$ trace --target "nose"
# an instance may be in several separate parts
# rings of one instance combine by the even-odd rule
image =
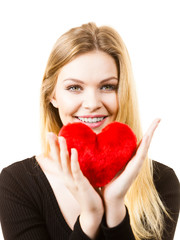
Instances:
[[[86,109],[87,109],[92,112],[100,108],[101,108],[102,104],[101,98],[99,94],[100,93],[96,93],[98,92],[94,90],[89,90],[89,92],[88,90],[84,96],[83,102],[82,106]]]

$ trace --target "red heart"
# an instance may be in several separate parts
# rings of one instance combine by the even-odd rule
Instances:
[[[74,123],[63,126],[59,133],[59,136],[63,136],[66,140],[69,153],[71,148],[76,148],[78,152],[78,159],[81,169],[83,173],[89,180],[91,184],[95,187],[101,187],[105,185],[111,181],[120,170],[122,170],[127,163],[131,158],[135,151],[137,146],[137,140],[135,135],[129,127],[125,124],[117,122],[113,122],[108,125],[103,129],[101,133],[97,134],[93,132],[93,130],[86,125],[82,123]]]

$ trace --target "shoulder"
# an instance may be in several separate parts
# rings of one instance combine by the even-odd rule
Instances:
[[[157,188],[163,187],[165,188],[169,186],[175,187],[179,189],[179,181],[177,176],[175,172],[172,168],[161,163],[156,161],[153,161],[153,174],[154,182]]]
[[[1,182],[7,178],[22,179],[34,174],[37,171],[38,165],[36,161],[35,156],[33,156],[33,157],[22,160],[14,163],[2,169],[0,176],[0,182]]]
[[[33,157],[25,159],[26,160],[19,161],[12,164],[7,167],[3,168],[0,175],[0,198],[2,199],[6,196],[18,196],[18,198],[21,196],[31,199],[34,192],[41,192],[42,185],[40,181],[39,181],[41,173],[39,170],[39,166],[36,160],[35,156],[33,156]]]
[[[2,173],[4,171],[12,172],[20,168],[24,168],[29,169],[27,168],[31,169],[33,165],[37,163],[36,161],[36,157],[35,156],[31,156],[33,157],[28,158],[15,162],[8,166],[2,169]]]
[[[174,183],[179,184],[179,181],[175,172],[172,168],[159,162],[155,161],[153,161],[153,174],[154,182],[157,184],[163,183],[166,179],[166,181],[169,180],[169,181]]]
[[[153,173],[154,183],[157,190],[161,198],[166,205],[170,208],[175,207],[178,209],[179,209],[180,205],[180,184],[177,176],[174,170],[171,168],[161,163],[154,161],[153,162]]]

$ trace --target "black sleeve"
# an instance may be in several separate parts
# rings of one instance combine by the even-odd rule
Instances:
[[[79,216],[74,226],[74,230],[71,234],[69,240],[91,240],[83,231],[80,224],[79,220]]]
[[[160,169],[156,169],[156,174],[157,176],[155,180],[155,184],[158,191],[160,195],[160,197],[162,201],[166,207],[172,219],[168,218],[165,214],[165,225],[164,232],[162,240],[173,240],[177,223],[178,219],[179,212],[180,206],[180,188],[179,181],[173,169],[169,168],[167,168],[163,171],[159,168]]]
[[[172,219],[171,219],[165,215],[164,231],[163,235],[162,240],[173,240],[177,223],[178,219],[179,212],[180,206],[180,187],[178,179],[173,169],[161,164],[158,164],[158,166],[155,171],[155,174],[154,179],[156,188],[160,196],[160,197],[168,211]],[[102,230],[106,240],[113,240],[117,239],[128,240],[135,240],[130,224],[128,210],[126,207],[126,215],[123,221],[118,225],[112,228],[108,228],[104,216],[102,223]]]
[[[130,224],[129,213],[128,214],[128,210],[126,207],[126,213],[125,217],[122,222],[118,225],[112,228],[108,228],[106,222],[105,217],[103,217],[102,224],[102,230],[106,240],[115,240],[119,239],[126,240],[135,240],[135,238],[132,231]]]

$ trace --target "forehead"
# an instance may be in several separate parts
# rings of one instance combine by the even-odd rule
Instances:
[[[78,56],[75,58],[70,62],[63,67],[60,72],[58,78],[58,80],[63,80],[69,78],[75,78],[81,80],[102,80],[106,78],[112,77],[116,77],[117,78],[118,73],[115,61],[111,56],[104,52],[100,51],[93,51]]]

